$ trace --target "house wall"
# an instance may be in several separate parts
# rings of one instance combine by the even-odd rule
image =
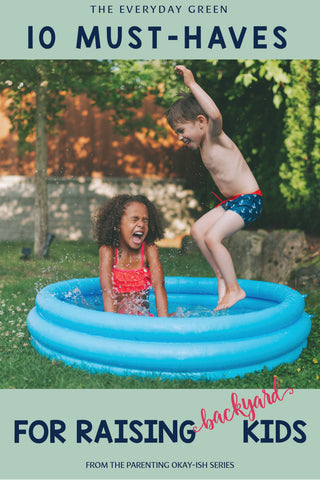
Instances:
[[[163,215],[166,227],[165,232],[166,239],[170,239],[187,234],[199,210],[199,206],[194,196],[194,192],[186,188],[184,179],[140,178],[129,179],[122,177],[102,178],[90,178],[86,177],[70,178],[48,177],[49,213],[49,231],[61,240],[92,240],[92,218],[97,208],[109,198],[119,193],[140,194],[145,195],[158,206]],[[34,236],[34,178],[22,176],[7,176],[0,176],[0,240],[32,241]]]

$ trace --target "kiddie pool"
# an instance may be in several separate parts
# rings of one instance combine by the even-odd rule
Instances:
[[[287,286],[272,283],[247,280],[240,280],[240,285],[247,292],[247,297],[225,312],[213,313],[217,300],[217,282],[215,278],[181,277],[166,277],[166,285],[170,312],[185,310],[188,316],[180,317],[156,317],[107,313],[103,311],[99,278],[75,279],[48,285],[37,294],[36,305],[28,315],[27,322],[33,345],[39,353],[51,359],[61,360],[66,364],[96,373],[106,372],[117,375],[156,376],[163,378],[190,378],[194,380],[207,379],[214,380],[239,376],[266,368],[270,370],[280,364],[294,362],[306,345],[311,326],[310,316],[304,312],[304,297]],[[155,312],[154,295],[151,289],[150,296],[151,311]]]

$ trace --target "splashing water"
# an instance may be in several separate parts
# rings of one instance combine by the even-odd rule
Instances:
[[[184,307],[178,306],[175,311],[174,317],[182,318],[195,317],[203,317],[222,316],[227,314],[227,310],[221,310],[217,312],[215,312],[213,308],[206,307],[198,305],[193,306],[188,308]]]
[[[79,287],[71,288],[69,292],[65,293],[60,297],[62,301],[84,308],[99,311],[104,311],[103,305],[102,296],[98,294],[92,295],[88,295],[84,296],[81,292]],[[118,302],[117,307],[119,312],[125,314],[150,316],[149,309],[149,302],[144,299],[137,298],[135,294],[131,294],[133,295],[128,295],[120,301]]]
[[[75,287],[69,290],[66,294],[64,291],[60,298],[61,300],[76,306],[88,309],[99,311],[104,311],[102,299],[102,295],[88,295],[84,296],[81,291],[79,287]]]
[[[40,277],[35,283],[35,290],[38,294],[40,290],[49,284],[60,281],[69,279],[68,273],[63,273],[63,268],[65,263],[72,261],[72,257],[67,252],[63,257],[53,263],[48,264],[40,270]]]
[[[117,302],[117,309],[119,313],[126,314],[135,315],[150,316],[150,308],[151,306],[149,301],[136,295],[136,292],[131,294],[127,294],[124,298]]]
[[[138,315],[150,316],[150,310],[156,317],[156,309],[153,303],[140,298],[137,298],[135,294],[127,296],[117,303],[118,311],[123,314]],[[62,295],[61,300],[74,305],[84,308],[99,311],[104,311],[102,299],[102,296],[98,294],[83,296],[79,287],[74,287],[68,292]],[[177,305],[169,304],[171,316],[178,318],[199,317],[203,317],[222,316],[228,313],[225,311],[214,312],[215,305],[208,307],[198,305],[184,307]]]

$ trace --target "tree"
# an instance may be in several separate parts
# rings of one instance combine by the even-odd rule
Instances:
[[[35,204],[34,215],[35,219],[34,226],[34,255],[41,256],[44,249],[48,228],[47,185],[46,181],[47,167],[47,144],[46,140],[47,136],[47,93],[48,82],[45,73],[45,65],[40,62],[33,63],[20,61],[1,61],[1,88],[5,89],[10,100],[9,112],[12,128],[17,130],[19,139],[18,148],[20,156],[34,147],[28,141],[28,137],[35,129],[36,135],[36,143]]]
[[[59,121],[64,107],[65,92],[75,95],[85,93],[102,109],[112,108],[114,112],[114,121],[120,131],[125,132],[131,127],[138,128],[139,124],[135,116],[136,108],[141,105],[142,100],[148,91],[157,91],[149,86],[155,84],[151,81],[152,73],[152,67],[144,62],[122,61],[58,61],[52,60],[26,61],[0,61],[0,90],[5,90],[10,100],[9,112],[12,128],[17,130],[19,141],[19,152],[22,156],[26,151],[36,149],[35,194],[35,207],[34,254],[39,257],[43,255],[48,229],[47,158],[47,135]],[[36,137],[35,144],[30,140],[33,133]],[[127,120],[123,126],[121,119]]]
[[[297,226],[314,232],[320,230],[320,222],[319,215],[315,215],[319,208],[320,195],[319,191],[320,175],[320,142],[319,138],[320,128],[320,65],[318,61],[308,60],[292,60],[290,64],[290,82],[286,90],[286,109],[284,122],[286,138],[285,137],[286,158],[281,165],[280,170],[281,183],[280,188],[282,194],[287,201],[288,210],[290,214],[294,213]]]
[[[285,201],[281,195],[279,187],[279,170],[284,158],[283,120],[285,107],[284,94],[284,87],[290,81],[286,70],[288,62],[283,62],[276,60],[248,60],[244,61],[232,60],[190,60],[182,62],[192,70],[197,81],[214,99],[222,113],[225,132],[232,138],[242,151],[263,190],[265,202],[263,215],[255,225],[262,221],[266,224],[273,225],[282,220],[280,212],[284,212],[286,208]],[[165,77],[165,94],[161,100],[167,109],[179,90],[184,88],[183,82],[177,78],[172,64],[166,64],[171,71]],[[212,207],[216,204],[211,191],[216,188],[206,170],[201,170],[201,190],[196,192],[202,204]],[[275,205],[279,216],[274,216]]]
[[[319,182],[320,178],[320,97],[320,63],[316,60],[218,60],[205,61],[185,61],[186,66],[192,69],[197,80],[215,100],[223,115],[225,130],[238,145],[254,172],[264,193],[264,207],[263,214],[255,225],[271,227],[303,228],[307,231],[320,232],[320,220],[315,214],[318,210],[320,198]],[[165,91],[169,91],[163,98],[164,103],[170,104],[178,89],[183,87],[170,72],[165,79]],[[211,198],[210,188],[205,183],[202,188],[202,198],[207,197],[206,204],[213,206],[214,202]],[[168,65],[172,72],[174,66]]]
[[[36,128],[36,156],[35,195],[35,210],[34,233],[34,255],[41,256],[44,251],[45,243],[48,232],[48,203],[47,180],[47,130],[46,126],[47,108],[47,88],[48,84],[46,80],[43,80],[41,67],[38,70],[39,76],[37,84],[35,88],[36,100]]]
[[[264,194],[264,212],[255,226],[282,227],[299,227],[320,231],[319,220],[314,220],[314,212],[318,207],[320,196],[318,187],[320,178],[319,149],[320,138],[319,134],[320,122],[319,107],[320,63],[314,60],[188,60],[183,61],[194,73],[197,80],[216,101],[223,114],[224,129],[240,147],[254,172]],[[165,130],[153,121],[152,117],[139,118],[137,111],[146,95],[153,94],[156,102],[167,109],[184,85],[174,72],[174,65],[181,61],[59,61],[49,60],[45,61],[0,61],[0,89],[6,90],[10,100],[10,119],[19,136],[19,149],[21,156],[26,149],[35,148],[34,143],[30,143],[30,134],[36,131],[37,183],[38,198],[35,213],[40,222],[35,237],[40,240],[37,246],[35,240],[35,253],[41,255],[47,229],[46,196],[46,134],[51,131],[59,120],[64,107],[65,92],[76,95],[84,92],[101,110],[112,109],[114,123],[119,132],[125,134],[143,127],[165,135]],[[199,161],[196,166],[194,188],[201,203],[212,207],[214,202],[211,193],[213,186],[211,179]]]

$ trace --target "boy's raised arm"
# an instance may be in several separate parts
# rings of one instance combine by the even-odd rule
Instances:
[[[220,111],[212,99],[202,88],[195,80],[192,72],[183,65],[176,65],[175,70],[179,75],[183,76],[184,82],[196,99],[204,111],[208,116],[214,123],[214,133],[217,134],[221,133],[222,129],[222,117]]]

